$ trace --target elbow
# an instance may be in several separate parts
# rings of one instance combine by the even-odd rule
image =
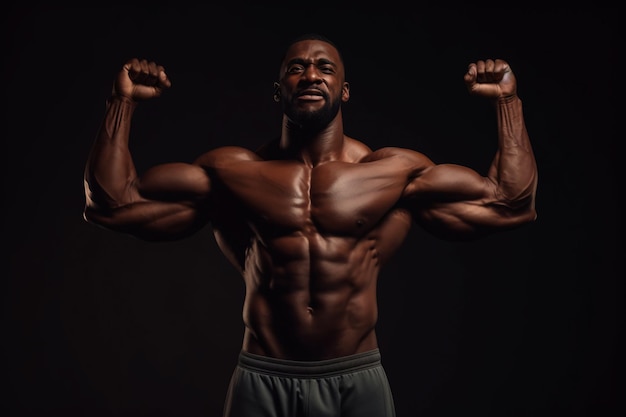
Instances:
[[[527,211],[525,215],[524,217],[523,215],[522,223],[532,223],[536,221],[537,219],[537,212],[534,206],[528,210]]]
[[[100,209],[90,203],[86,204],[82,214],[83,219],[88,223],[96,225],[103,227],[109,227],[108,224],[107,219],[110,219],[110,214],[105,213]]]
[[[90,217],[89,211],[87,207],[85,207],[82,213],[82,217],[84,221],[88,223],[92,223],[92,221]]]
[[[531,223],[536,221],[538,215],[537,212],[535,202],[536,204],[536,180],[532,186],[528,188],[523,198],[517,199],[517,204],[513,205],[514,209],[518,214],[520,218],[522,223]]]
[[[536,221],[537,217],[537,212],[535,206],[534,193],[524,198],[506,201],[500,201],[490,206],[493,211],[493,221],[486,224],[480,224],[478,228],[480,229],[484,227],[489,231],[485,234],[489,234],[494,231],[515,229]]]
[[[101,204],[98,204],[95,197],[96,196],[92,191],[87,181],[85,181],[85,203],[82,214],[83,218],[86,222],[100,225],[105,215],[103,207],[105,207]]]
[[[534,177],[527,187],[513,194],[504,196],[497,205],[501,208],[503,216],[508,218],[515,219],[515,223],[527,223],[534,222],[537,218],[536,206],[535,208],[537,184],[536,177]]]
[[[506,210],[506,214],[503,215],[505,227],[506,228],[516,228],[528,224],[535,222],[537,219],[538,214],[534,203],[534,197],[527,204],[521,205],[514,207],[509,206]]]

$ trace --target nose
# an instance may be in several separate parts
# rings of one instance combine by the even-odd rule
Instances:
[[[321,78],[319,70],[314,64],[309,64],[309,65],[305,67],[305,69],[303,73],[303,78],[312,83],[316,83],[322,80],[321,79]]]

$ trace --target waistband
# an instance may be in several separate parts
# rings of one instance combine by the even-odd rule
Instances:
[[[303,361],[280,359],[263,356],[241,351],[238,358],[238,366],[251,371],[271,375],[291,377],[324,377],[348,373],[374,367],[381,365],[381,356],[378,348],[373,350],[342,357],[324,360],[314,361]]]

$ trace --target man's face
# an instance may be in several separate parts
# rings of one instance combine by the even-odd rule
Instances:
[[[317,40],[305,40],[293,44],[288,50],[281,67],[281,103],[285,114],[291,122],[303,128],[310,129],[321,129],[330,123],[337,114],[343,102],[347,101],[349,97],[349,85],[344,81],[345,75],[344,68],[337,50],[331,45],[325,42]]]

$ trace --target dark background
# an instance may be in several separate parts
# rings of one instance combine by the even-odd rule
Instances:
[[[174,160],[189,161],[202,152],[223,143],[255,147],[279,133],[280,114],[272,99],[272,86],[286,42],[293,36],[311,30],[329,35],[343,49],[353,98],[344,108],[346,132],[375,148],[389,144],[422,150],[435,161],[467,164],[484,173],[495,149],[495,115],[487,103],[466,93],[462,78],[469,61],[491,57],[507,58],[516,74],[540,171],[536,224],[464,245],[439,241],[416,228],[379,281],[379,342],[400,417],[425,416],[624,416],[624,275],[622,155],[617,140],[617,91],[623,79],[618,70],[617,9],[393,9],[328,9],[312,3],[292,10],[232,4],[231,8],[167,6],[7,7],[2,18],[2,165],[3,374],[6,385],[1,402],[4,416],[147,416],[180,417],[220,416],[225,391],[241,344],[243,283],[216,248],[209,229],[183,242],[151,244],[103,230],[83,221],[83,165],[103,114],[113,78],[125,60],[136,55],[162,62],[174,84],[163,98],[142,104],[135,113],[132,146],[139,170],[156,163]]]

